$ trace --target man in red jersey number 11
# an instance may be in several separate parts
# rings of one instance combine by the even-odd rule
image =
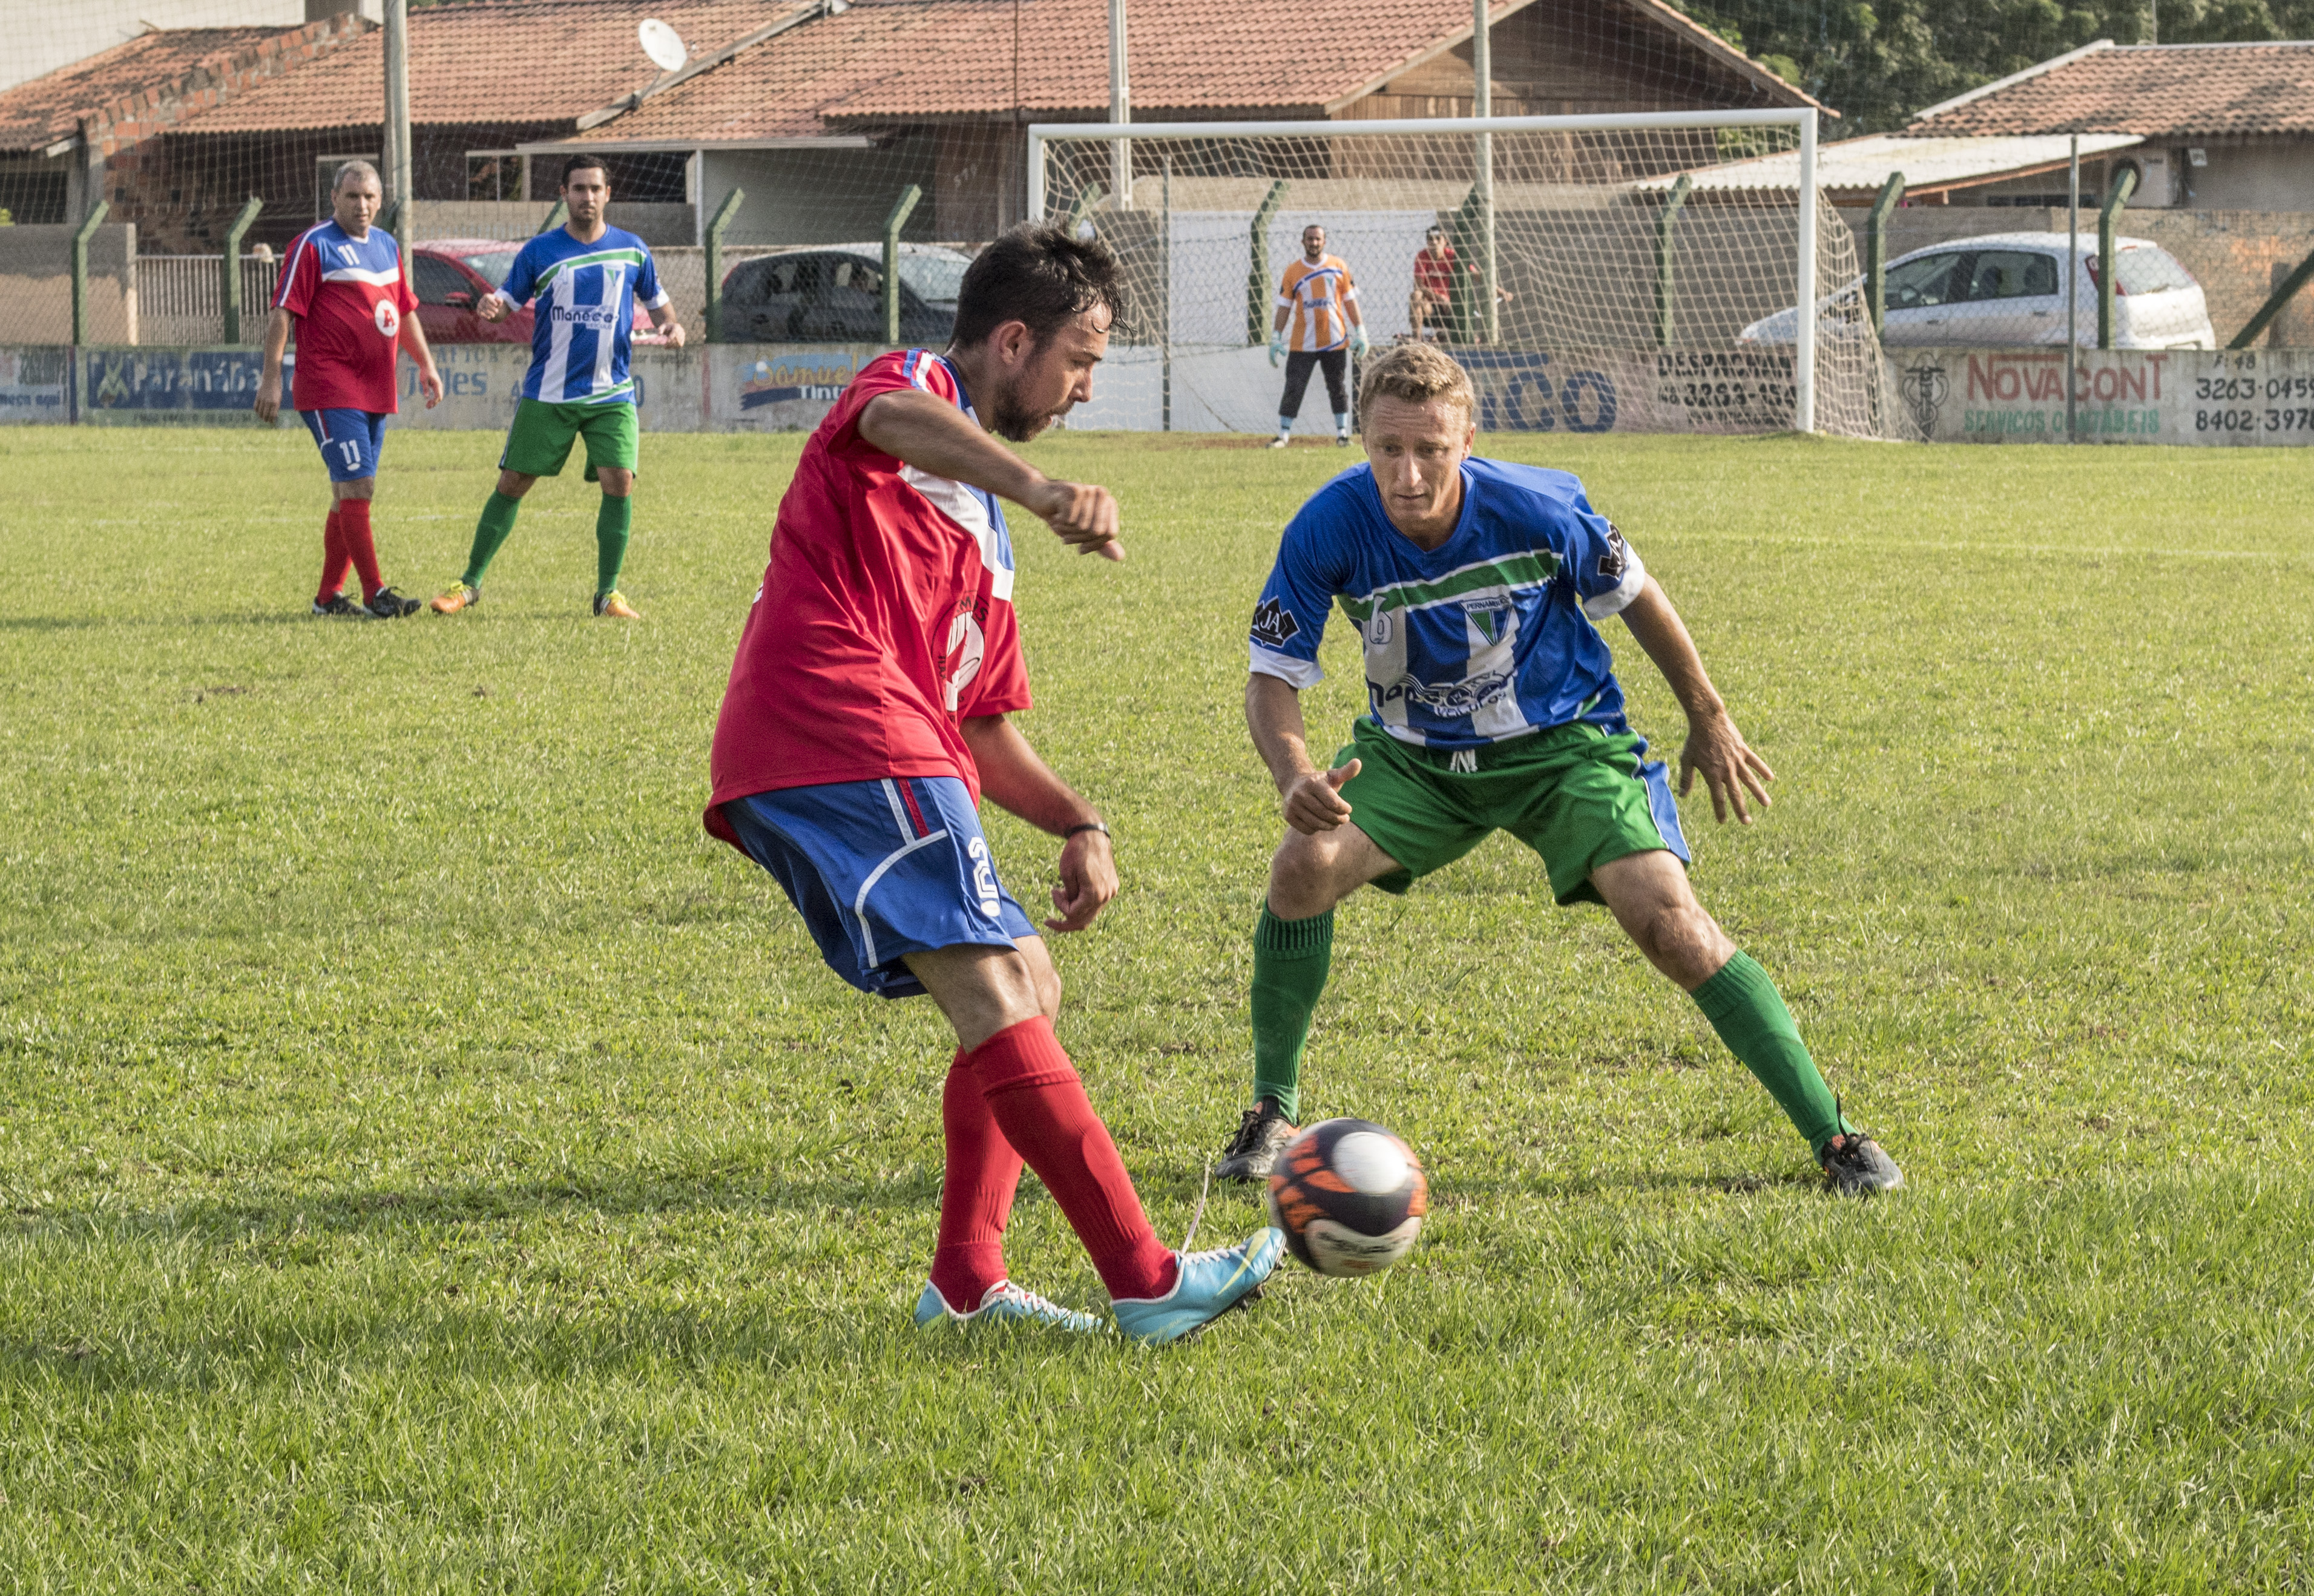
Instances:
[[[989,435],[1025,443],[1090,395],[1115,313],[1120,268],[1106,247],[1050,226],[1020,225],[983,250],[963,277],[950,348],[896,350],[868,364],[807,444],[777,516],[766,572],[746,623],[714,736],[706,826],[777,878],[835,972],[864,992],[892,998],[930,993],[959,1042],[943,1090],[945,1168],[936,1251],[914,1316],[925,1327],[1021,1318],[1078,1332],[1101,1325],[1009,1281],[1001,1242],[1023,1163],[1040,1177],[1092,1257],[1124,1335],[1149,1345],[1177,1340],[1238,1303],[1276,1266],[1284,1237],[1266,1228],[1238,1246],[1194,1254],[1170,1251],[1156,1239],[1112,1140],[1054,1031],[1061,983],[1038,928],[1005,890],[976,816],[980,794],[1063,842],[1050,930],[1083,930],[1117,890],[1109,836],[1098,811],[1043,763],[1008,717],[1031,702],[1012,605],[1014,558],[1000,498],[1031,510],[1076,549],[1119,559],[1117,504],[1105,488],[1050,481]]]
[[[297,337],[293,401],[320,448],[333,487],[332,508],[325,522],[323,572],[312,608],[316,617],[353,620],[403,618],[420,606],[384,584],[373,542],[370,511],[386,417],[397,411],[396,348],[406,348],[417,365],[420,386],[428,409],[443,396],[441,380],[416,315],[417,304],[393,236],[372,225],[383,198],[377,173],[366,161],[349,161],[339,168],[331,194],[332,217],[300,234],[285,256],[265,337],[262,373],[253,410],[269,425],[279,414],[285,353],[294,322]],[[350,572],[358,572],[364,601],[358,605],[340,591]]]

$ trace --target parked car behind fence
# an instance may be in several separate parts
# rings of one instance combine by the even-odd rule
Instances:
[[[2075,341],[2083,348],[2098,342],[2098,245],[2093,230],[2075,242],[2061,233],[2017,233],[1969,238],[1908,252],[1886,268],[1882,345],[1888,347],[1992,347],[2062,345],[2066,341],[2068,295],[2062,265],[2070,251],[2073,260]],[[2217,344],[2202,287],[2174,255],[2147,239],[2115,240],[2113,347],[2124,348],[2215,348]],[[1792,344],[1797,334],[1797,313],[1793,307],[1755,322],[1738,336],[1745,344]],[[1827,299],[1825,304],[1861,293],[1860,278]],[[1846,336],[1841,326],[1827,317],[1821,336]]]

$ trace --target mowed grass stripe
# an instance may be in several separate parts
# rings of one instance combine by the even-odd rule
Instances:
[[[593,494],[572,480],[541,486],[473,615],[355,628],[305,622],[324,494],[308,442],[291,432],[3,432],[0,944],[0,1567],[23,1590],[911,1590],[2295,1589],[2309,1583],[2308,758],[2306,463],[2289,451],[1911,449],[1771,440],[1499,438],[1490,449],[1577,471],[1679,603],[1742,727],[1779,772],[1776,807],[1741,832],[1684,806],[1704,899],[1779,980],[1851,1115],[1886,1133],[1914,1189],[1865,1208],[1827,1203],[1775,1108],[1597,912],[1554,909],[1536,861],[1500,838],[1401,901],[1346,904],[1305,1089],[1314,1111],[1379,1117],[1425,1156],[1437,1207],[1415,1258],[1379,1283],[1284,1275],[1255,1310],[1162,1357],[1035,1336],[923,1342],[905,1324],[934,1224],[943,1027],[924,1004],[871,1004],[827,974],[767,879],[697,829],[712,715],[799,439],[648,436],[627,587],[644,624],[591,623]],[[1015,516],[1036,744],[1109,815],[1126,887],[1099,930],[1056,948],[1071,994],[1062,1027],[1165,1233],[1179,1236],[1245,1088],[1243,982],[1276,806],[1240,727],[1246,620],[1283,523],[1344,453],[1063,434],[1031,457],[1118,489],[1131,559],[1081,560]],[[495,436],[394,434],[375,519],[388,579],[414,593],[455,578],[495,459]],[[1029,1181],[1010,1239],[1016,1276],[1076,1304],[1100,1294],[1059,1214]],[[1359,703],[1356,639],[1338,622],[1307,702],[1316,743],[1342,738]],[[1022,901],[1040,902],[1054,848],[1002,816],[991,839]],[[1675,707],[1611,622],[1640,727],[1675,752]],[[1216,1193],[1206,1237],[1259,1222],[1250,1195]]]

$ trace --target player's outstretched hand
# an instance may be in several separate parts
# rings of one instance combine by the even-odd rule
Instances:
[[[485,293],[475,304],[475,312],[483,322],[493,324],[508,318],[511,313],[511,304],[502,294],[493,291]]]
[[[1729,716],[1722,710],[1701,720],[1691,719],[1688,736],[1681,754],[1679,792],[1683,798],[1691,791],[1694,776],[1700,772],[1711,798],[1716,820],[1725,824],[1731,807],[1738,822],[1748,824],[1752,819],[1745,794],[1763,808],[1771,803],[1764,784],[1775,776],[1763,759],[1749,747]]]
[[[1285,793],[1283,807],[1285,820],[1295,831],[1313,835],[1339,827],[1351,816],[1352,806],[1339,795],[1339,789],[1358,773],[1363,763],[1355,758],[1330,771],[1311,772],[1296,780]]]
[[[252,403],[252,410],[259,419],[269,426],[276,422],[280,407],[281,385],[279,378],[276,376],[270,379],[261,380]]]
[[[1047,522],[1058,537],[1082,553],[1097,552],[1112,560],[1122,560],[1125,553],[1117,541],[1119,518],[1117,502],[1108,489],[1100,486],[1047,480],[1036,492],[1036,501],[1029,507]]]
[[[680,322],[668,324],[664,333],[667,346],[679,348],[684,347],[686,339],[685,331]]]
[[[425,408],[431,410],[440,402],[444,395],[444,385],[437,367],[429,363],[420,369],[419,384]]]
[[[1044,923],[1055,932],[1071,932],[1086,929],[1119,889],[1109,836],[1098,831],[1084,831],[1067,838],[1060,860],[1060,883],[1050,893],[1058,918],[1048,918]]]

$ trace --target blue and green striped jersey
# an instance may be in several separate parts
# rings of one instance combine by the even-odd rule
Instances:
[[[590,243],[575,240],[566,228],[559,227],[532,238],[516,256],[500,291],[514,305],[534,304],[533,357],[523,387],[524,397],[555,403],[632,402],[634,392],[630,364],[636,303],[655,309],[668,303],[648,247],[640,237],[618,228],[606,228],[603,237]]]
[[[1425,551],[1390,524],[1369,465],[1345,472],[1312,497],[1288,525],[1251,623],[1250,669],[1304,688],[1323,678],[1316,657],[1329,611],[1337,602],[1363,640],[1371,717],[1393,736],[1409,744],[1461,750],[1500,742],[1582,719],[1621,731],[1624,704],[1607,644],[1594,623],[1619,613],[1640,594],[1647,577],[1619,531],[1593,507],[1572,473],[1471,457],[1462,463],[1463,507],[1453,535],[1438,550]]]

